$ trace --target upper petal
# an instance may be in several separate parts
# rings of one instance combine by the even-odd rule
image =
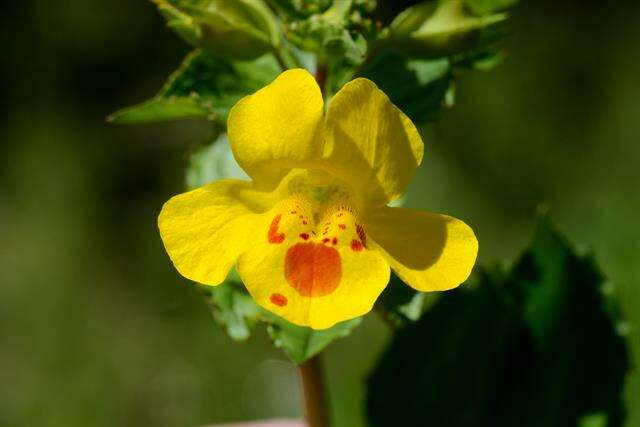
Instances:
[[[222,180],[176,196],[165,203],[158,218],[158,225],[165,248],[176,268],[184,277],[203,284],[216,285],[224,281],[230,269],[250,242],[251,234],[258,223],[259,213],[269,209],[278,199],[278,193],[265,193],[254,190],[250,183],[237,180]]]
[[[450,216],[399,208],[382,207],[371,211],[366,215],[365,222],[369,236],[382,251],[396,273],[403,281],[419,291],[436,291],[452,289],[467,279],[475,262],[478,248],[478,243],[472,229],[463,222]]]
[[[383,205],[401,196],[422,160],[424,146],[416,127],[406,115],[396,107],[382,91],[371,81],[363,78],[358,78],[346,84],[335,96],[330,103],[325,122],[325,135],[324,158],[328,160],[326,168],[331,172],[349,183],[360,192],[369,204]]]
[[[269,85],[242,99],[231,109],[228,120],[228,135],[233,153],[238,163],[254,180],[259,187],[274,187],[288,171],[294,168],[307,167],[321,156],[323,140],[322,133],[323,99],[320,90],[314,79],[305,69],[294,69],[283,72]]]

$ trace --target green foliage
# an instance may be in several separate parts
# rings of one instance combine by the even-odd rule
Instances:
[[[445,293],[418,322],[397,333],[369,381],[368,412],[371,426],[395,426],[400,418],[403,426],[443,425],[452,426],[535,426],[558,427],[594,425],[614,427],[621,426],[624,416],[621,400],[622,385],[628,368],[627,352],[623,338],[618,334],[619,320],[603,278],[591,257],[578,255],[553,228],[547,217],[542,217],[529,248],[511,269],[497,268],[481,273],[474,283],[469,283],[454,291]]]
[[[203,105],[195,96],[169,97],[158,96],[140,104],[122,109],[108,117],[108,120],[115,123],[124,124],[146,123],[184,119],[203,117],[209,116],[211,113],[209,109]]]
[[[482,16],[477,16],[470,13],[462,0],[442,0],[422,3],[404,10],[391,24],[389,42],[390,46],[394,51],[414,57],[429,58],[434,58],[458,54],[481,47],[485,42],[483,31],[491,28],[506,19],[506,15],[502,13]]]
[[[206,146],[200,148],[190,155],[185,177],[187,188],[192,189],[220,179],[243,179],[248,180],[248,176],[237,163],[234,158],[229,145],[228,139],[226,134],[221,134],[215,142]]]
[[[281,348],[292,361],[299,364],[319,353],[321,351],[334,340],[340,338],[348,336],[354,328],[358,326],[361,322],[361,318],[358,318],[342,322],[330,328],[321,330],[314,330],[310,328],[297,326],[277,316],[270,314],[271,323],[269,325],[267,330],[276,347]]]
[[[448,91],[452,83],[452,69],[449,60],[445,59],[428,60],[410,59],[394,54],[389,53],[380,58],[364,71],[363,76],[372,80],[386,93],[395,104],[413,120],[418,123],[435,120],[439,115],[442,107],[446,105],[445,100]]]
[[[322,14],[314,14],[306,19],[292,22],[289,26],[289,37],[292,42],[301,49],[316,54],[320,63],[341,63],[345,62],[350,65],[355,65],[362,61],[366,52],[366,42],[361,34],[347,28],[349,21],[348,17],[352,4],[351,0],[336,2]]]
[[[396,327],[401,327],[420,319],[422,315],[437,299],[438,293],[430,292],[432,293],[419,292],[404,283],[393,273],[389,284],[377,300],[376,304],[376,308],[386,319],[391,326]]]
[[[248,293],[243,289],[244,287],[236,271],[232,270],[224,283],[216,287],[202,286],[202,290],[206,298],[212,313],[217,323],[223,327],[228,335],[235,341],[243,341],[248,339],[251,335],[251,331],[263,315],[263,310],[256,304]]]
[[[189,43],[197,47],[202,48],[219,57],[230,59],[253,59],[266,53],[277,47],[280,41],[277,21],[268,7],[260,0],[154,0],[160,12],[167,20],[167,25]]]
[[[485,15],[504,10],[515,5],[519,0],[464,0],[464,3],[471,12],[476,15]]]
[[[178,70],[174,73],[156,96],[147,102],[118,111],[111,116],[110,120],[117,123],[143,123],[197,117],[207,117],[224,127],[230,109],[239,99],[261,88],[273,80],[281,70],[272,56],[266,55],[251,61],[229,61],[217,58],[204,51],[196,50],[188,55]]]
[[[289,15],[296,18],[306,18],[313,14],[322,13],[332,4],[332,0],[272,0],[280,9]]]

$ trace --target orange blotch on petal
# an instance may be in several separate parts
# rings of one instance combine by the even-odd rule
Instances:
[[[285,239],[284,233],[279,233],[278,228],[282,215],[278,213],[274,218],[269,228],[268,233],[268,239],[269,243],[276,244],[282,243]]]
[[[339,252],[333,248],[311,242],[309,243],[298,243],[290,248],[287,253],[285,259],[285,277],[287,281],[300,295],[308,297],[319,297],[329,295],[338,287],[341,277],[341,260]]]
[[[344,229],[346,229],[346,225],[344,224],[338,224],[339,228]]]
[[[277,293],[275,293],[270,296],[270,301],[274,304],[281,307],[287,305],[288,301],[288,300],[284,295]]]
[[[308,240],[310,236],[308,235],[310,234],[304,233],[300,233],[299,237],[303,239],[304,240]]]

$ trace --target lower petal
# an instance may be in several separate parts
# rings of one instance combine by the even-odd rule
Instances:
[[[369,236],[384,254],[389,263],[398,276],[407,284],[420,291],[440,291],[454,288],[467,279],[475,262],[478,249],[478,243],[472,229],[463,222],[450,216],[400,208],[382,207],[366,214],[365,223]]]
[[[325,329],[337,323],[363,315],[370,311],[376,299],[388,283],[390,271],[388,263],[378,251],[353,243],[359,242],[354,219],[345,215],[332,226],[315,227],[311,214],[303,202],[292,200],[278,205],[271,211],[262,215],[258,233],[247,250],[239,257],[237,266],[241,279],[256,302],[264,308],[279,315],[292,323],[317,329]]]

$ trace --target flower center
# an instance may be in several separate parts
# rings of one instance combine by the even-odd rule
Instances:
[[[331,294],[339,286],[342,275],[342,251],[352,251],[357,253],[367,249],[367,237],[364,229],[357,219],[357,213],[351,206],[351,195],[347,188],[336,185],[319,188],[297,182],[291,189],[290,196],[283,200],[274,207],[266,238],[269,243],[275,245],[286,244],[288,248],[284,257],[284,275],[287,282],[300,295],[306,297],[321,297]],[[274,294],[271,300],[276,305],[285,305],[287,300]]]

